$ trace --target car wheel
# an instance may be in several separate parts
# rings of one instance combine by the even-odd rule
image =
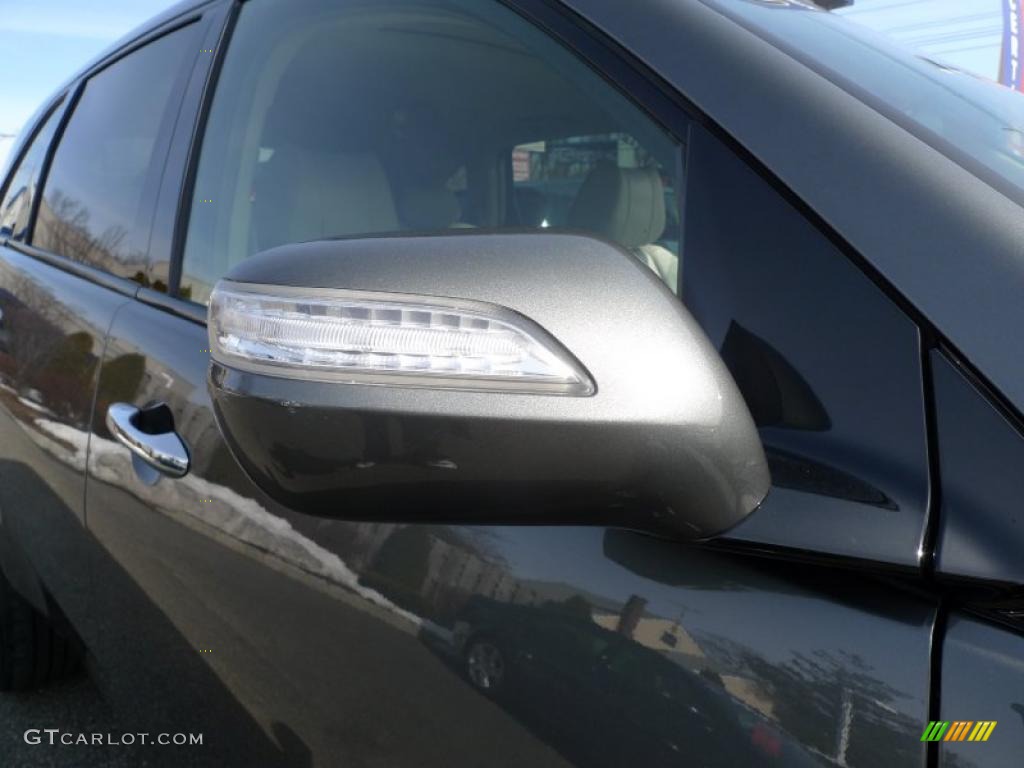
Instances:
[[[79,656],[76,646],[54,631],[45,618],[11,587],[6,578],[0,572],[0,691],[21,691],[37,687],[72,673],[78,669]]]
[[[501,649],[488,638],[481,638],[470,641],[465,656],[466,675],[475,688],[493,697],[501,692],[505,684],[507,668],[505,657]]]

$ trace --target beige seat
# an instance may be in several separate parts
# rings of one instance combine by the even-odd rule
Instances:
[[[388,178],[375,154],[367,152],[314,152],[292,145],[286,145],[276,150],[267,173],[260,181],[256,198],[255,226],[260,250],[282,244],[362,234],[397,231],[400,227]]]
[[[628,249],[657,274],[673,291],[677,291],[679,262],[678,256],[656,243],[665,229],[666,215],[663,183],[656,168],[621,168],[605,160],[593,168],[584,180],[569,213],[569,226],[598,234]]]

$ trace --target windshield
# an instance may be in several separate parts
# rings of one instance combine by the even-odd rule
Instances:
[[[954,61],[970,53],[969,61],[980,61],[981,54],[991,55],[991,75],[999,77],[1000,38],[1004,27],[1000,0],[980,0],[959,4],[962,29],[957,29],[955,19],[945,24],[941,18],[927,19],[927,8],[946,4],[858,2],[831,13],[815,8],[810,3],[773,0],[712,0],[713,4],[881,112],[1020,203],[1024,198],[1024,93],[958,66]],[[920,9],[918,21],[908,22],[891,16],[894,9],[913,5]],[[1007,46],[1021,31],[1011,18],[1006,21]],[[939,42],[970,40],[972,34],[980,41],[975,45],[941,46]],[[878,29],[909,32],[902,39],[868,27],[868,20]],[[933,39],[934,54],[916,44]],[[889,10],[889,16],[867,12]]]

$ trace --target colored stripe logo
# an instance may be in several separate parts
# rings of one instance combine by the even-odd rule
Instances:
[[[920,741],[988,741],[998,721],[931,721],[925,729]]]
[[[1024,90],[1024,80],[1021,69],[1022,23],[1024,19],[1024,10],[1021,0],[1003,0],[1002,9],[1003,25],[1003,33],[1000,60],[999,82],[1015,90]]]

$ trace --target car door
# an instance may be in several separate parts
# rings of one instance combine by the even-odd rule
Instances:
[[[974,765],[1005,766],[1017,764],[1024,741],[1024,704],[1021,660],[1024,649],[1019,548],[1022,540],[1018,499],[1023,484],[1018,469],[1024,459],[1024,441],[1019,422],[1009,412],[994,405],[990,392],[944,351],[932,352],[940,461],[943,512],[938,533],[936,567],[941,579],[954,589],[944,633],[941,661],[941,704],[932,733],[942,766]]]
[[[84,497],[89,428],[106,333],[117,309],[133,296],[146,271],[143,265],[157,187],[170,135],[163,127],[178,106],[193,42],[188,31],[150,42],[146,49],[95,66],[43,110],[7,185],[3,206],[0,306],[3,328],[3,464],[2,501],[5,566],[12,584],[64,633],[77,632],[92,647],[97,637],[87,599],[99,552],[84,528]],[[140,86],[140,80],[161,72],[159,83]],[[75,628],[69,629],[62,610]]]
[[[769,365],[779,391],[745,390],[777,437],[777,510],[849,524],[837,538],[821,525],[800,544],[860,556],[877,544],[879,561],[913,562],[923,521],[927,479],[916,328],[805,218],[727,148],[716,145],[601,38],[549,13],[543,28],[498,2],[293,3],[253,0],[242,5],[221,42],[185,178],[169,297],[144,288],[117,312],[109,331],[92,426],[87,501],[88,524],[107,561],[91,603],[104,632],[102,664],[109,689],[140,732],[202,731],[203,745],[174,751],[176,761],[258,760],[260,765],[616,765],[632,755],[654,765],[922,765],[920,730],[928,712],[929,650],[936,605],[887,568],[858,573],[750,553],[754,533],[711,548],[602,526],[453,524],[434,518],[365,522],[347,518],[343,497],[326,514],[306,515],[268,497],[244,472],[220,432],[208,390],[207,301],[217,279],[254,253],[295,241],[428,230],[547,228],[552,220],[617,242],[671,290],[689,296],[689,253],[703,252],[707,270],[733,265],[749,244],[729,237],[771,240],[764,264],[798,252],[831,312],[819,334],[799,334],[821,319],[790,302],[787,315],[719,316],[709,310],[732,289],[711,279],[692,305],[737,362],[734,376]],[[530,684],[517,701],[475,684],[467,668],[464,608],[481,599],[616,635],[634,648],[613,671],[592,664],[594,679],[560,692],[561,710],[529,704],[548,700],[547,684]],[[359,443],[360,435],[315,434],[318,444],[356,444],[362,456],[352,472],[390,462],[397,483],[412,472],[449,472],[435,434],[394,432]],[[884,416],[871,417],[836,382],[856,367],[827,354],[834,333],[855,350],[882,347],[894,375],[872,392]],[[110,433],[107,415],[133,412],[139,443],[164,446],[176,478],[156,472]],[[718,194],[744,189],[757,215],[748,233],[736,233]],[[323,459],[295,445],[273,460],[314,475]],[[531,648],[538,670],[565,656],[564,643]],[[847,292],[861,301],[857,325],[841,323]],[[877,523],[891,527],[892,537],[863,538]],[[159,205],[177,207],[177,191],[167,188]],[[644,203],[626,207],[622,195],[642,192]],[[864,455],[891,438],[891,450],[879,457]],[[501,649],[517,643],[493,636],[502,670]],[[598,76],[581,56],[603,61]]]
[[[62,258],[29,245],[32,208],[38,204],[50,146],[65,119],[73,94],[67,91],[43,111],[19,158],[16,153],[2,208],[3,243],[0,248],[0,348],[2,358],[0,506],[5,573],[9,581],[43,614],[60,623],[56,604],[62,605],[76,625],[88,626],[88,615],[84,601],[90,574],[90,560],[84,525],[85,450],[94,388],[106,331],[117,307],[127,300],[123,286],[100,285],[83,272],[68,271]]]

